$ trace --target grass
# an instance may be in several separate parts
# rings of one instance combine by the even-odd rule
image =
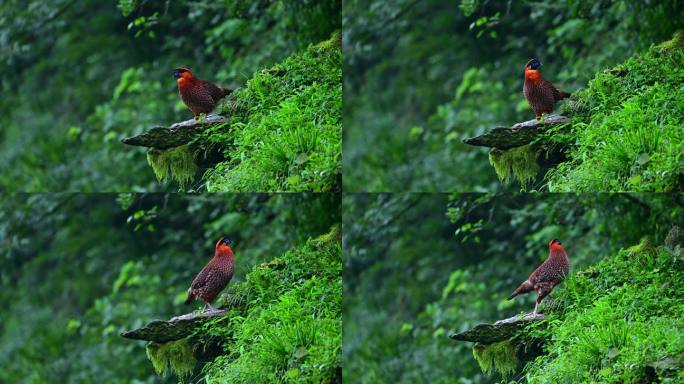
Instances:
[[[341,339],[342,261],[339,229],[335,228],[330,233],[291,250],[270,262],[257,266],[246,276],[246,280],[232,287],[231,301],[238,296],[243,304],[229,310],[229,321],[219,320],[210,323],[203,328],[198,336],[220,341],[224,347],[224,354],[205,366],[203,370],[207,383],[231,382],[238,383],[266,382],[273,383],[325,383],[336,382],[341,365],[340,347]]]
[[[554,306],[561,309],[550,314],[543,327],[536,327],[527,335],[546,340],[545,350],[547,354],[538,358],[526,367],[526,383],[613,383],[680,382],[684,379],[684,306],[684,292],[680,288],[684,273],[684,266],[673,251],[665,247],[655,247],[646,241],[638,245],[621,251],[617,255],[603,259],[600,263],[569,278],[564,289],[559,289]]]
[[[569,149],[568,156],[570,160],[547,174],[548,187],[551,192],[628,191],[673,191],[682,189],[684,169],[684,92],[684,32],[678,32],[672,40],[650,48],[646,53],[636,55],[616,67],[599,73],[589,84],[588,88],[575,93],[564,107],[564,112],[573,115],[569,134],[560,135],[550,134],[547,140],[560,141]]]
[[[304,52],[294,55],[273,67],[256,73],[244,87],[235,91],[233,102],[224,106],[221,112],[231,116],[227,123],[209,131],[203,139],[223,146],[226,159],[204,174],[205,188],[210,192],[231,191],[336,191],[341,189],[341,144],[342,122],[341,113],[342,97],[341,38],[338,33],[329,40],[310,47]]]

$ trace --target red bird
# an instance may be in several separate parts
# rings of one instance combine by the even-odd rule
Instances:
[[[186,68],[176,68],[173,75],[177,82],[180,96],[184,104],[194,113],[196,120],[202,112],[207,114],[213,110],[220,99],[230,94],[232,90],[220,87],[194,76],[190,70]]]
[[[553,288],[561,282],[569,272],[569,259],[560,242],[558,239],[552,239],[549,244],[550,253],[548,258],[529,276],[527,280],[520,285],[508,298],[509,301],[519,294],[529,293],[533,290],[537,292],[537,297],[534,312],[536,316],[539,303],[551,292]]]
[[[550,114],[553,110],[554,104],[559,101],[570,96],[569,93],[559,91],[549,82],[543,78],[539,70],[541,63],[538,59],[532,59],[525,65],[523,93],[529,104],[534,111],[538,120],[543,113]]]
[[[194,300],[201,299],[205,302],[204,310],[208,308],[213,310],[210,304],[229,283],[234,273],[235,257],[231,248],[232,241],[222,236],[216,244],[214,256],[194,279],[189,289],[185,304],[188,304]]]

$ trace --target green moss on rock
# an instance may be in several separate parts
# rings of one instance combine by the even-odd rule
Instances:
[[[538,173],[540,168],[537,161],[538,153],[532,147],[532,145],[524,145],[526,146],[517,147],[505,150],[497,149],[492,149],[489,154],[490,163],[494,168],[499,179],[503,182],[507,182],[514,178],[520,182],[523,189],[528,184],[533,181]]]
[[[487,344],[474,343],[473,348],[473,355],[482,370],[485,374],[489,375],[494,371],[500,373],[503,377],[507,377],[514,372],[518,364],[518,359],[516,351],[516,347],[510,339],[502,342]]]
[[[146,349],[147,357],[152,363],[156,373],[159,375],[166,375],[169,371],[172,372],[182,380],[191,374],[197,362],[192,345],[187,339],[182,339],[165,343],[148,342]]]
[[[198,169],[195,160],[195,153],[189,144],[163,150],[151,148],[147,153],[147,159],[148,163],[152,168],[157,178],[160,182],[172,179],[178,182],[182,189],[194,176]]]

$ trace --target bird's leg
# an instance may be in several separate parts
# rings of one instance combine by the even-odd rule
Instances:
[[[215,310],[210,304],[209,302],[205,301],[205,306],[203,310],[203,312],[206,312],[207,310],[207,308],[210,312]]]
[[[535,303],[535,307],[533,312],[533,316],[536,316],[537,315],[538,305],[539,304],[538,301]]]

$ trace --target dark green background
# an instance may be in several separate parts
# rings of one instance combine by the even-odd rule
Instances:
[[[332,194],[251,195],[247,194],[193,196],[177,194],[21,194],[0,197],[0,253],[3,267],[0,276],[0,316],[3,320],[0,329],[0,382],[11,383],[85,383],[176,382],[173,376],[157,377],[145,354],[145,343],[122,338],[119,333],[145,324],[152,319],[164,319],[200,308],[203,304],[183,305],[190,282],[212,256],[217,239],[224,235],[233,239],[237,263],[233,283],[240,282],[253,266],[280,256],[291,247],[303,244],[305,240],[328,233],[333,225],[340,223],[340,197]]]
[[[661,244],[672,225],[684,223],[684,196],[661,194],[521,194],[517,195],[459,194],[351,194],[343,198],[343,243],[345,254],[344,277],[343,347],[346,383],[392,383],[495,383],[501,378],[496,375],[487,378],[480,370],[472,355],[472,343],[456,342],[446,338],[451,332],[465,330],[479,323],[503,319],[534,308],[534,294],[507,301],[507,297],[548,255],[548,242],[554,238],[560,239],[571,260],[571,273],[582,270],[604,258],[611,257],[621,248],[638,244],[645,235],[654,244]]]
[[[553,0],[493,1],[471,0],[452,1],[434,0],[367,1],[351,0],[345,2],[343,10],[344,40],[344,186],[346,191],[397,192],[411,191],[430,192],[458,191],[463,192],[517,190],[519,185],[501,185],[487,159],[487,149],[468,146],[460,141],[496,126],[506,126],[535,117],[522,95],[523,70],[525,64],[532,56],[541,59],[543,76],[563,90],[571,93],[587,85],[597,72],[611,67],[652,44],[671,39],[673,32],[684,27],[684,4],[676,0],[615,1],[611,0]],[[527,190],[540,188],[540,183],[536,183]]]

